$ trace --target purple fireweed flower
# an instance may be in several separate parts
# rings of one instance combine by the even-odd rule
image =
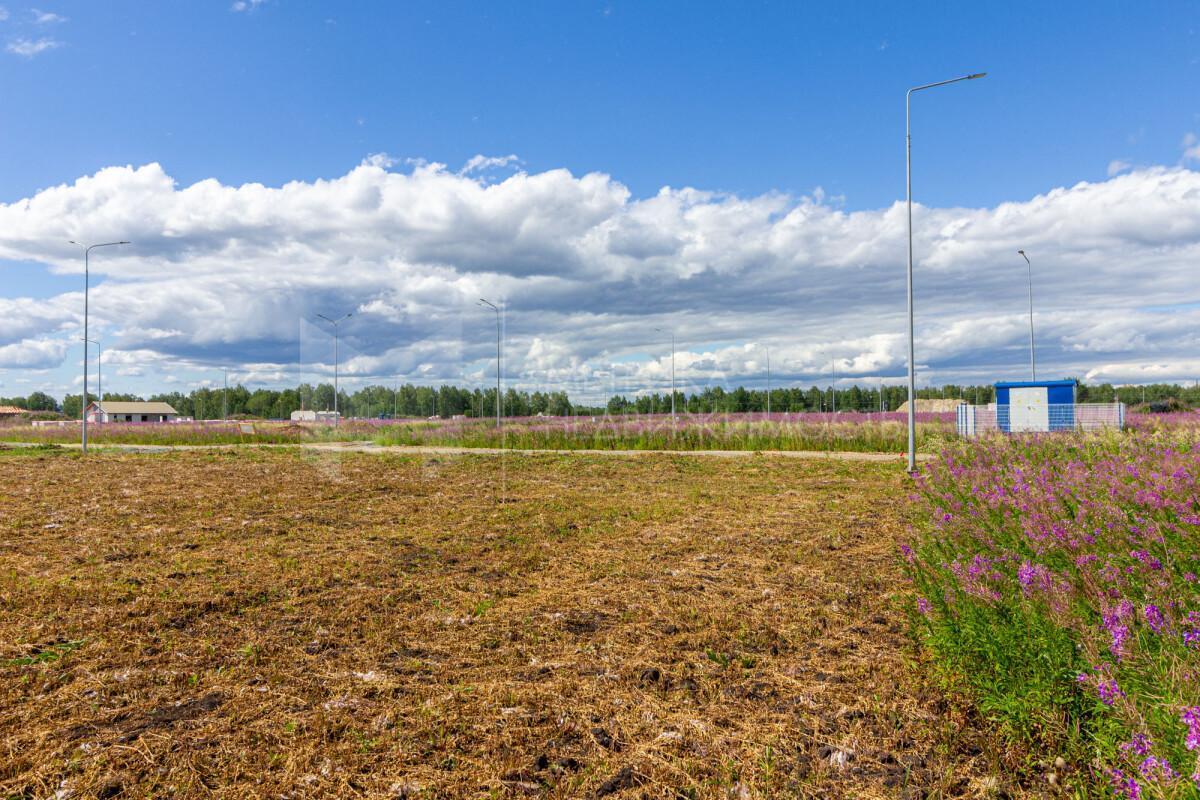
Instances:
[[[1200,749],[1200,706],[1185,707],[1181,712],[1181,720],[1188,726],[1188,730],[1185,740],[1185,747],[1189,750],[1195,750]]]
[[[1141,763],[1138,768],[1141,775],[1145,778],[1149,780],[1171,781],[1179,777],[1178,773],[1172,768],[1168,760],[1151,755],[1145,758]]]
[[[1119,660],[1127,654],[1126,643],[1129,633],[1128,623],[1133,615],[1133,604],[1127,600],[1122,600],[1116,605],[1104,611],[1102,616],[1104,626],[1112,638],[1109,649],[1113,656]]]
[[[1152,743],[1149,737],[1141,732],[1133,736],[1129,742],[1123,743],[1119,746],[1120,750],[1127,753],[1138,756],[1146,756],[1150,754]]]
[[[1141,797],[1141,788],[1136,779],[1131,776],[1126,776],[1121,770],[1113,768],[1109,772],[1110,784],[1115,795],[1121,798],[1126,798],[1129,800],[1139,800]]]
[[[1126,693],[1120,688],[1115,679],[1097,681],[1096,686],[1099,698],[1103,704],[1110,707],[1114,706],[1117,699],[1126,697]]]
[[[1143,615],[1146,622],[1153,632],[1157,634],[1162,632],[1166,624],[1165,618],[1158,606],[1151,604],[1146,604],[1143,610]]]
[[[917,607],[919,612],[923,615],[928,616],[930,612],[930,603],[925,597],[917,597]]]

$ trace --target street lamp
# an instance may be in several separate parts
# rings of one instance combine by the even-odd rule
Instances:
[[[130,244],[126,241],[107,242],[88,245],[70,239],[70,243],[84,247],[85,257],[85,301],[84,328],[85,352],[83,378],[83,387],[81,407],[82,427],[82,451],[86,456],[87,450],[87,403],[88,390],[87,351],[89,299],[89,269],[90,251],[95,248]]]
[[[768,421],[770,420],[771,408],[770,410],[771,392],[771,383],[770,362],[769,347],[765,347],[766,367],[766,412]]]
[[[913,290],[912,202],[911,165],[911,97],[914,92],[968,80],[972,80],[984,77],[987,73],[976,73],[911,88],[906,93],[906,185],[908,237],[907,282],[908,335],[908,471],[912,474],[916,469],[915,446],[915,405],[916,401]]]
[[[831,374],[832,378],[831,393],[831,405],[832,413],[836,414],[836,356],[831,361]]]
[[[676,422],[675,401],[675,337],[673,331],[671,331],[671,366],[670,371],[672,431],[674,431]],[[655,328],[655,332],[666,332],[661,328]]]
[[[103,403],[102,380],[102,348],[99,340],[85,339],[85,342],[96,345],[97,349],[97,367],[98,389],[98,398],[99,402]],[[85,346],[85,361],[87,355]]]
[[[339,334],[338,327],[340,323],[352,316],[352,313],[348,313],[336,320],[330,318],[324,315],[318,314],[317,317],[331,324],[333,328],[334,336],[335,373],[334,396],[334,421],[335,427],[339,427],[338,398],[339,393],[338,372],[338,340]]]
[[[1030,259],[1024,250],[1018,250],[1018,253],[1026,260],[1027,264],[1029,287],[1029,307],[1030,329],[1030,351],[1032,380],[1036,382],[1036,366],[1034,338],[1034,320],[1031,265]]]
[[[497,306],[485,299],[481,298],[477,305],[488,307],[494,311],[496,316],[497,338],[497,379],[496,402],[496,422],[497,428],[501,427],[501,386],[502,364],[501,341],[501,321],[500,310]]]

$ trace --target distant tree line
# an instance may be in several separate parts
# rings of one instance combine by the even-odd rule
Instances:
[[[333,385],[304,383],[293,389],[249,389],[240,385],[222,388],[156,394],[146,398],[129,394],[105,393],[106,401],[164,401],[183,415],[200,419],[220,419],[226,417],[287,418],[298,409],[333,410]],[[338,395],[338,409],[345,417],[487,417],[496,415],[496,389],[405,384],[398,387],[374,385]],[[895,411],[907,398],[907,386],[862,387],[857,385],[846,388],[783,387],[770,390],[770,407],[773,412],[856,411]],[[573,404],[565,391],[532,392],[509,389],[503,393],[502,415],[514,417],[539,415],[652,414],[670,413],[671,393],[609,396],[602,407]],[[1200,387],[1161,383],[1144,386],[1087,385],[1077,381],[1076,402],[1113,402],[1115,398],[1129,405],[1172,403],[1188,407],[1200,406]],[[766,412],[767,391],[760,389],[709,387],[699,392],[675,392],[677,413],[717,413]],[[0,398],[0,405],[9,405],[35,412],[58,412],[72,419],[81,415],[80,395],[67,395],[62,402],[39,390],[26,397]],[[922,399],[955,398],[982,405],[994,401],[993,385],[950,385],[918,389],[917,396]]]

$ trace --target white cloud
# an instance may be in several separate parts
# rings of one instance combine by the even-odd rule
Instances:
[[[502,168],[514,163],[519,163],[520,159],[515,155],[510,155],[498,157],[490,157],[478,154],[468,160],[458,174],[461,175],[467,175],[476,172],[481,172],[490,169]]]
[[[61,42],[51,38],[43,37],[32,39],[21,37],[9,42],[6,47],[7,52],[29,58],[61,46]]]
[[[1124,160],[1116,159],[1109,162],[1107,169],[1107,174],[1110,178],[1128,171],[1132,168],[1132,164]]]
[[[266,2],[266,0],[235,0],[231,6],[231,10],[235,12],[244,12],[253,11]]]
[[[904,370],[904,207],[849,212],[816,196],[739,196],[671,187],[640,200],[607,174],[517,173],[497,182],[422,162],[395,173],[396,160],[380,154],[333,180],[229,186],[212,179],[181,187],[158,165],[110,168],[0,207],[0,259],[43,262],[56,272],[80,272],[79,252],[63,240],[128,238],[134,245],[94,252],[91,325],[105,338],[105,360],[155,376],[231,364],[249,379],[268,382],[332,373],[329,335],[312,323],[315,313],[356,313],[342,329],[341,367],[348,380],[492,380],[495,320],[474,305],[478,297],[505,300],[506,372],[513,380],[595,392],[602,385],[625,391],[667,385],[670,347],[656,326],[676,332],[678,382],[761,380],[768,344],[776,382],[829,380],[833,359],[842,383],[899,376]],[[1200,172],[1151,167],[985,209],[914,208],[919,359],[923,381],[987,380],[1024,375],[1027,358],[1026,270],[1017,248],[1033,258],[1039,375],[1082,375],[1105,364],[1152,363],[1185,378],[1200,343],[1200,291],[1194,274],[1200,247]],[[0,297],[0,348],[77,338],[83,298],[75,291],[45,301]]]
[[[1200,163],[1200,140],[1195,133],[1189,132],[1183,138],[1181,145],[1183,152],[1182,159],[1184,163],[1193,162]]]
[[[62,23],[67,21],[67,17],[51,12],[47,12],[34,8],[29,10],[33,18],[35,24],[45,25]]]
[[[6,7],[0,6],[0,22],[7,20],[9,17],[9,12]]]
[[[360,163],[364,166],[371,166],[383,169],[388,169],[402,162],[397,159],[392,157],[384,152],[370,154]]]
[[[68,343],[64,340],[39,338],[22,340],[11,344],[0,345],[0,368],[13,369],[44,369],[58,366],[64,359],[68,349]]]

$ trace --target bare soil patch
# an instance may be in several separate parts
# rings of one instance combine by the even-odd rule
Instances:
[[[133,455],[7,454],[0,458],[0,797],[147,797],[652,797],[955,797],[989,792],[1007,759],[971,719],[928,684],[892,596],[902,588],[894,554],[907,487],[899,465],[759,457],[733,460],[678,457],[379,455],[331,452],[256,450]]]

